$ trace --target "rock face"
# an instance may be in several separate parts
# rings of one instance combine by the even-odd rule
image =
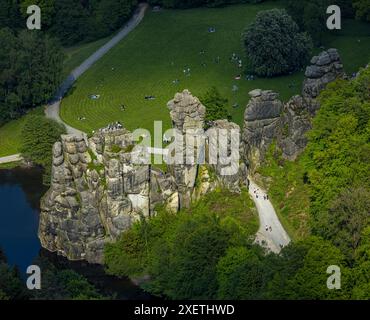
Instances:
[[[280,117],[279,132],[277,138],[278,145],[282,151],[282,154],[285,159],[291,160],[295,160],[307,144],[306,132],[311,129],[311,119],[308,112],[308,106],[305,100],[300,96],[293,96],[284,107],[284,111]]]
[[[86,260],[92,263],[103,263],[104,244],[117,239],[122,232],[130,228],[136,220],[154,215],[156,205],[161,204],[174,213],[219,186],[223,185],[237,192],[239,187],[238,173],[225,178],[216,176],[224,169],[224,165],[198,165],[200,146],[210,148],[203,130],[205,107],[187,91],[176,95],[169,105],[175,129],[183,135],[189,129],[205,141],[204,145],[197,145],[193,164],[173,164],[167,174],[147,164],[139,163],[133,160],[148,155],[148,150],[134,143],[132,134],[120,125],[99,130],[89,139],[81,136],[67,135],[61,137],[61,141],[54,144],[51,187],[42,199],[39,230],[39,236],[42,246],[50,251],[57,252],[71,260]],[[234,129],[240,130],[237,125],[226,121],[215,122],[215,128]],[[189,146],[185,144],[179,146],[178,151],[184,152],[184,161],[188,160],[186,152]],[[230,136],[227,141],[239,138],[235,136]]]
[[[206,147],[209,151],[214,152],[210,154],[217,155],[217,159],[213,159],[215,164],[211,165],[211,166],[214,171],[218,181],[218,184],[236,193],[240,193],[240,185],[247,185],[247,177],[246,168],[244,165],[240,167],[240,144],[241,140],[240,133],[240,127],[235,123],[224,120],[218,120],[213,122],[212,127],[207,130],[206,134],[207,138]],[[223,154],[225,155],[224,159],[220,159]]]
[[[283,157],[290,160],[294,160],[300,154],[307,144],[306,132],[311,128],[311,119],[319,107],[319,103],[316,99],[321,91],[325,88],[327,84],[339,78],[344,76],[343,67],[340,60],[340,57],[336,49],[329,49],[312,58],[310,66],[306,69],[302,92],[302,96],[294,96],[284,105],[278,98],[278,94],[271,91],[265,91],[257,89],[250,92],[251,99],[247,106],[244,117],[244,124],[242,136],[244,161],[252,172],[261,163],[270,144],[275,140],[282,151]]]
[[[191,142],[186,140],[187,134],[191,134],[195,141],[202,141],[204,134],[204,130],[203,129],[206,109],[196,97],[192,96],[188,90],[185,90],[181,93],[177,93],[173,100],[169,101],[168,106],[173,125],[177,135],[184,137],[184,142],[180,147],[178,142],[176,152],[183,160],[183,164],[177,164],[170,166],[170,170],[174,178],[179,191],[179,204],[180,208],[185,207],[189,207],[191,202],[191,195],[194,188],[197,175],[198,164],[198,153],[202,151],[201,146],[194,142],[195,148],[191,148]],[[189,160],[189,154],[193,154],[194,161]]]
[[[256,164],[260,163],[267,149],[279,132],[280,124],[280,116],[283,109],[283,103],[278,98],[278,94],[272,91],[263,91],[258,89],[249,93],[251,97],[244,114],[244,124],[242,137],[244,150],[244,158],[249,166],[253,170]]]
[[[175,213],[179,210],[179,195],[177,186],[174,178],[171,174],[167,173],[166,174],[158,170],[152,169],[151,172],[151,184],[150,197],[151,211],[155,211],[155,206],[159,204],[166,203],[166,207],[168,211]]]
[[[321,52],[318,56],[314,56],[311,60],[311,65],[306,68],[305,75],[305,81],[304,79],[302,94],[304,99],[308,101],[307,105],[311,114],[314,114],[317,109],[319,108],[319,104],[312,100],[317,98],[320,92],[325,88],[327,84],[339,78],[344,76],[343,65],[340,58],[338,51],[335,49],[329,49],[329,50]]]
[[[107,134],[99,133],[95,135],[88,141],[81,137],[70,135],[62,136],[61,142],[54,144],[51,188],[42,199],[39,232],[39,236],[43,247],[52,251],[56,251],[72,260],[79,260],[83,259],[95,263],[101,263],[104,244],[109,240],[117,238],[123,231],[128,229],[141,216],[149,216],[150,210],[149,192],[150,172],[148,165],[135,166],[130,163],[131,156],[129,152],[124,151],[133,144],[131,135],[128,131],[123,129]]]

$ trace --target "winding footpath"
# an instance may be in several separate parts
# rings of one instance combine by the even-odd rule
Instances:
[[[115,46],[140,24],[145,15],[148,5],[147,3],[141,3],[133,16],[125,26],[110,40],[96,51],[79,66],[73,70],[69,76],[65,80],[60,87],[53,100],[45,109],[46,117],[65,125],[68,134],[78,134],[85,135],[83,132],[66,124],[60,117],[60,107],[61,101],[64,96],[71,87],[75,81],[97,61],[107,53],[111,49]]]
[[[149,6],[145,3],[141,3],[131,19],[127,23],[114,37],[96,51],[79,66],[73,70],[69,76],[64,81],[59,88],[53,100],[45,107],[45,112],[46,117],[54,120],[64,125],[68,134],[75,134],[85,136],[85,133],[66,124],[60,117],[60,108],[61,100],[76,80],[96,62],[123,39],[133,30],[138,26],[144,17],[146,11]],[[0,157],[0,164],[3,164],[21,161],[23,158],[18,154],[4,157]]]
[[[5,164],[15,162],[22,161],[23,159],[21,155],[20,154],[16,154],[14,155],[6,156],[4,157],[0,157],[0,164]]]
[[[259,215],[260,227],[256,235],[255,242],[264,247],[266,247],[271,251],[278,254],[281,250],[281,248],[289,244],[291,240],[289,236],[285,230],[280,222],[278,217],[271,203],[268,199],[264,199],[264,197],[267,193],[258,186],[249,178],[250,183],[249,192],[256,206]]]

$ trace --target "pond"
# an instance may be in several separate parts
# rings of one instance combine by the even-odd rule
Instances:
[[[22,274],[25,274],[27,268],[39,253],[41,246],[37,235],[38,225],[39,205],[40,199],[46,189],[42,184],[42,171],[39,169],[28,169],[19,168],[10,170],[0,170],[0,246],[6,254],[9,264],[18,266]]]

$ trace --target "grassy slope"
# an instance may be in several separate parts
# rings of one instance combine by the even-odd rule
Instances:
[[[296,162],[277,160],[269,155],[266,162],[258,171],[257,180],[264,188],[268,190],[269,196],[279,218],[287,232],[293,240],[303,239],[310,234],[309,217],[309,208],[310,200],[307,186],[303,182],[303,171],[298,159]]]
[[[252,201],[246,189],[242,189],[241,195],[236,194],[226,190],[218,190],[209,193],[196,203],[189,209],[184,211],[191,213],[197,212],[199,213],[212,212],[218,215],[222,219],[229,217],[236,219],[245,230],[248,235],[253,235],[258,231],[259,225],[258,214]]]
[[[286,99],[300,90],[299,85],[303,77],[302,72],[286,77],[271,79],[258,79],[252,82],[232,80],[240,70],[227,61],[232,52],[243,54],[240,34],[247,23],[253,19],[257,11],[276,6],[276,2],[270,4],[233,6],[220,9],[199,9],[180,11],[164,11],[156,14],[149,12],[142,25],[84,76],[77,84],[78,88],[64,103],[62,114],[66,121],[77,127],[88,131],[112,121],[121,120],[131,129],[139,126],[151,129],[153,119],[165,119],[165,126],[169,127],[169,116],[165,105],[175,92],[189,87],[196,95],[202,94],[210,85],[215,85],[230,99],[230,105],[239,101],[240,107],[232,110],[234,121],[241,123],[245,105],[248,100],[247,92],[256,87],[275,89],[281,93],[282,98]],[[345,21],[342,31],[333,33],[325,39],[326,46],[339,48],[347,72],[352,73],[370,60],[370,46],[368,25],[355,21]],[[24,120],[19,119],[0,128],[0,157],[19,152],[21,126]],[[105,38],[96,41],[65,49],[66,56],[64,71],[65,76],[82,62],[110,38]],[[87,94],[97,91],[103,92],[101,100],[93,102],[87,98]],[[182,70],[184,65],[190,65],[192,73],[190,78],[183,77]],[[158,99],[147,103],[142,97],[146,94],[155,94]],[[237,84],[241,90],[234,95],[231,90],[232,84]],[[208,26],[215,26],[218,31],[213,34],[207,34]],[[117,107],[123,102],[127,105],[127,111],[123,112]],[[222,62],[217,66],[212,60],[219,55]],[[77,121],[78,116],[87,116],[86,122]],[[181,79],[180,84],[176,86],[171,83],[175,79]],[[298,85],[290,90],[287,85],[292,82]],[[203,57],[198,54],[203,49],[208,50]],[[207,68],[200,65],[203,61],[208,62]],[[171,66],[171,61],[175,62],[175,66]],[[111,70],[113,63],[115,70]]]
[[[22,127],[27,115],[19,119],[10,122],[0,128],[0,157],[14,154],[19,153],[21,133]],[[92,42],[81,44],[77,46],[72,47],[64,49],[66,56],[64,63],[64,77],[66,77],[74,68],[78,66],[87,58],[100,47],[109,40],[109,37]],[[40,107],[31,112],[34,113],[43,114],[43,108]]]
[[[338,48],[345,70],[349,74],[351,74],[358,71],[360,67],[366,66],[370,61],[370,24],[364,22],[353,20],[343,20],[342,30],[332,32],[327,36],[325,37],[324,41],[327,48],[333,47],[334,48]]]
[[[91,42],[82,44],[64,49],[65,59],[63,69],[63,78],[67,77],[70,72],[75,68],[81,64],[84,60],[94,53],[97,49],[105,44],[112,36],[104,38]]]
[[[163,120],[165,128],[170,127],[169,114],[166,105],[176,92],[188,87],[195,95],[200,96],[212,85],[217,86],[223,94],[229,98],[229,106],[235,122],[241,124],[246,103],[249,98],[247,93],[254,87],[277,90],[284,100],[300,92],[303,75],[302,71],[290,76],[250,81],[233,79],[240,72],[239,68],[228,60],[233,52],[244,57],[240,34],[247,24],[252,21],[258,11],[276,7],[276,1],[257,5],[239,5],[215,9],[203,8],[187,10],[166,10],[159,13],[148,12],[141,25],[78,80],[75,88],[63,102],[61,115],[64,120],[73,126],[88,132],[114,121],[120,120],[131,130],[140,127],[152,130],[154,120]],[[370,49],[369,32],[364,29],[369,25],[352,21],[344,22],[343,32],[330,34],[325,40],[326,47],[338,47],[341,54],[347,71],[351,73],[368,62]],[[100,94],[101,98],[94,102],[88,98],[88,94]],[[191,77],[184,76],[183,71],[185,66],[191,67]],[[157,99],[149,102],[144,99],[144,95],[155,95]],[[209,26],[216,26],[216,33],[211,34],[207,32]],[[235,94],[231,91],[233,84],[239,85],[239,91]],[[217,64],[213,61],[219,55],[222,63]],[[126,111],[121,111],[119,105],[126,104]],[[237,102],[241,106],[236,109],[230,107]],[[171,82],[178,78],[181,82],[176,85]],[[79,121],[78,117],[86,117],[86,121]],[[288,88],[289,83],[294,83],[296,87]],[[199,54],[201,50],[207,51],[204,55]],[[206,67],[201,66],[203,62],[207,63]]]
[[[241,123],[245,105],[248,100],[247,92],[256,87],[271,88],[280,92],[285,99],[298,92],[299,88],[289,89],[287,84],[291,82],[300,83],[302,79],[302,73],[285,77],[286,82],[276,79],[259,79],[255,81],[234,80],[235,76],[241,72],[237,66],[228,60],[234,52],[243,57],[241,33],[247,24],[252,21],[259,10],[275,7],[276,3],[258,5],[240,5],[217,9],[202,8],[198,9],[173,11],[167,10],[157,13],[149,12],[142,23],[123,41],[80,78],[71,94],[63,101],[61,117],[75,127],[88,131],[105,125],[110,122],[120,120],[131,130],[139,127],[152,129],[154,120],[163,120],[166,128],[170,127],[169,114],[166,104],[176,92],[188,88],[197,96],[202,95],[210,86],[215,85],[228,98],[234,121]],[[100,94],[101,98],[96,101],[89,100],[88,95],[93,93]],[[191,77],[184,76],[183,71],[185,66],[191,67]],[[144,95],[155,95],[157,99],[149,102],[144,99]],[[235,84],[239,86],[239,91],[234,95],[231,88]],[[216,26],[216,33],[207,33],[210,26]],[[121,111],[119,107],[123,103],[127,106],[126,111]],[[237,101],[240,106],[237,110],[231,107]],[[218,56],[222,59],[219,65],[214,60]],[[178,78],[181,82],[176,85],[171,82]],[[86,121],[79,121],[78,117],[86,117]],[[199,53],[203,50],[207,51],[203,56]],[[203,61],[208,65],[202,66]]]

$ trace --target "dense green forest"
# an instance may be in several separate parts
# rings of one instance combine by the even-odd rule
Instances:
[[[249,197],[244,193],[239,197],[220,191],[209,195],[196,204],[189,212],[185,211],[175,215],[160,210],[155,218],[137,223],[134,228],[123,234],[120,240],[106,247],[105,261],[109,273],[137,277],[149,275],[151,280],[141,285],[150,293],[177,299],[370,299],[370,183],[370,68],[365,68],[354,80],[338,80],[323,91],[320,97],[321,107],[313,121],[313,128],[309,134],[309,143],[304,153],[294,165],[299,169],[294,176],[309,194],[308,208],[310,232],[283,249],[280,255],[268,254],[252,243],[254,229],[251,220],[242,220],[252,216],[249,210],[240,210],[240,201]],[[326,270],[331,264],[341,268],[341,290],[328,290],[326,285],[327,275]],[[286,161],[279,170],[284,171],[285,166],[291,167],[291,162]],[[277,162],[280,156],[279,152],[274,152]]]
[[[61,81],[62,66],[64,58],[60,46],[56,40],[42,33],[37,33],[27,30],[23,30],[17,33],[8,28],[0,29],[0,41],[2,45],[0,49],[0,126],[9,120],[17,118],[28,109],[33,108],[48,101],[53,96]]]
[[[0,126],[13,119],[17,119],[31,108],[44,104],[51,99],[62,81],[64,56],[62,46],[70,46],[78,43],[85,42],[104,37],[111,34],[123,25],[125,21],[129,19],[137,3],[136,0],[95,0],[85,1],[63,0],[0,0],[0,41],[2,45],[0,49]],[[41,30],[27,30],[26,25],[26,20],[28,16],[26,12],[29,5],[39,5],[42,13],[41,22]]]
[[[59,270],[52,265],[48,260],[40,256],[33,262],[42,269],[42,290],[37,290],[31,291],[27,289],[25,279],[21,278],[20,273],[17,267],[12,267],[7,264],[7,258],[0,247],[0,300],[27,300],[31,299],[36,300],[49,300],[53,299],[62,300],[79,300],[102,299],[106,299],[97,290],[93,285],[88,282],[85,278],[74,271],[69,269]]]
[[[31,5],[38,5],[42,13],[41,26],[42,30],[59,39],[63,45],[71,45],[81,41],[89,41],[106,36],[121,27],[126,20],[130,17],[137,3],[137,0],[82,0],[78,1],[74,0],[0,0],[0,6],[2,9],[0,16],[0,28],[8,27],[14,30],[24,29],[26,24],[27,14],[27,7]]]

